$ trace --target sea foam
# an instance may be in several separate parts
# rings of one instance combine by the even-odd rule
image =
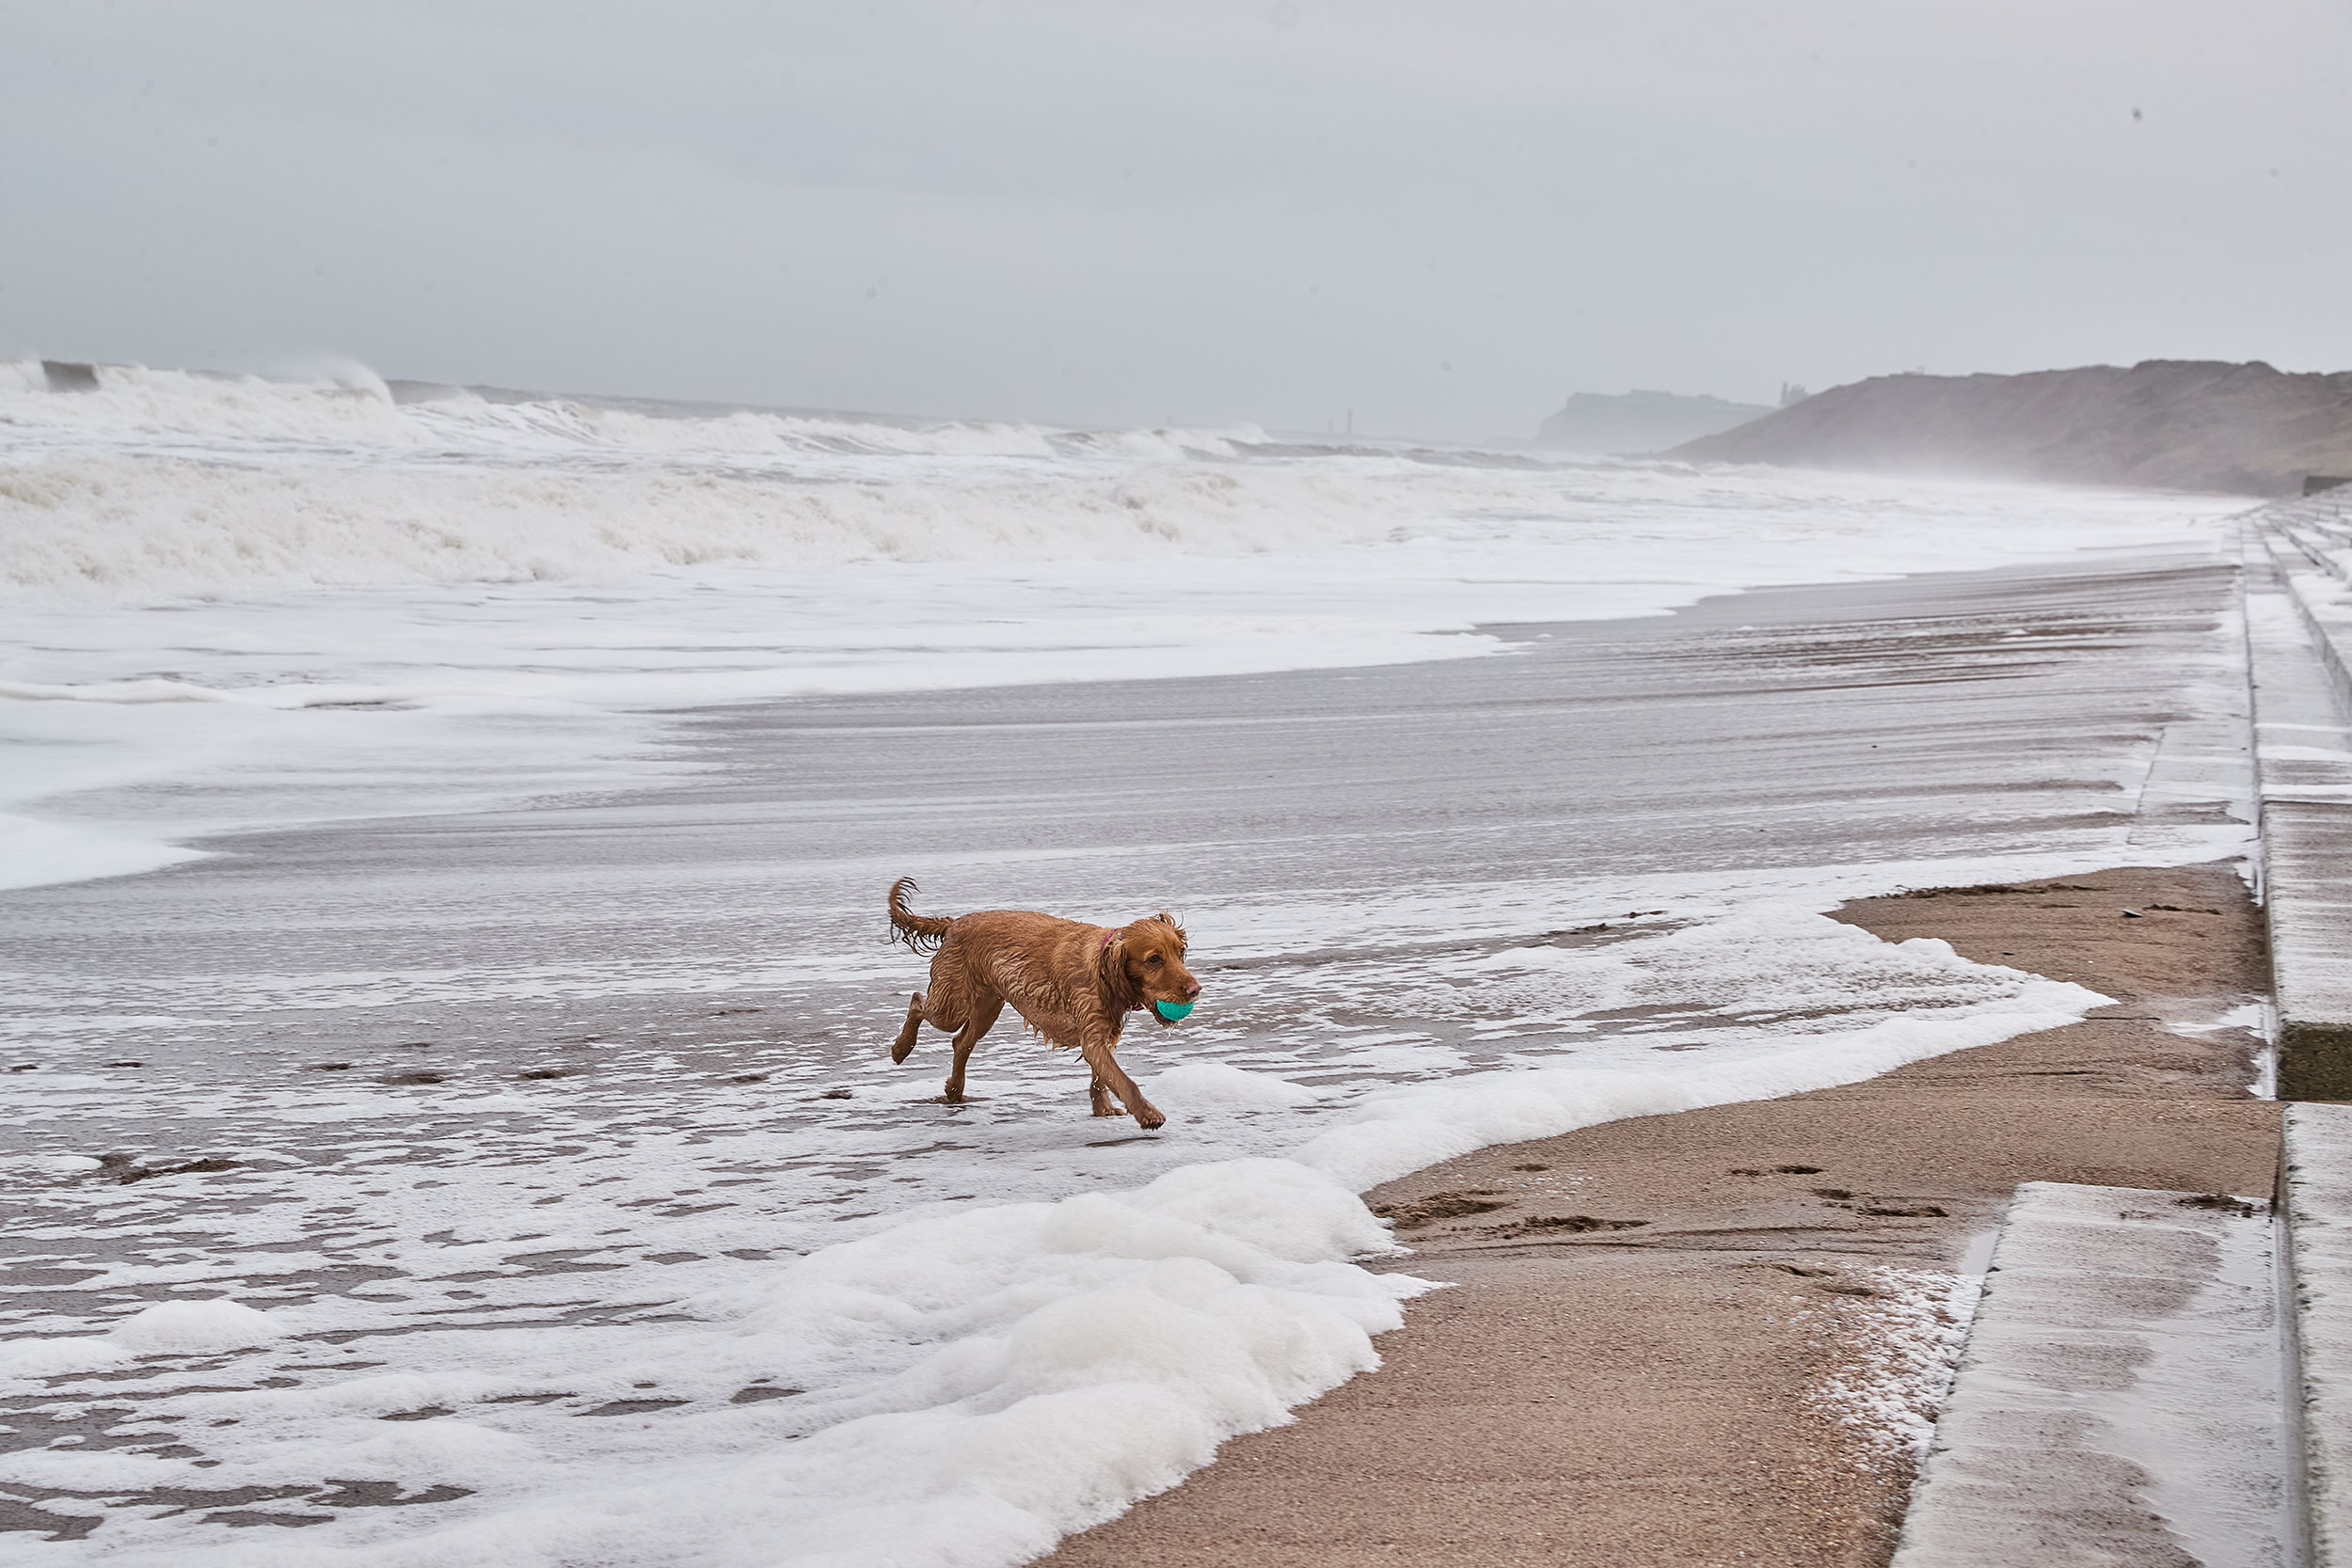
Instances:
[[[183,1422],[190,1452],[34,1449],[0,1457],[0,1479],[40,1491],[134,1496],[310,1487],[338,1476],[433,1502],[430,1507],[345,1510],[289,1541],[193,1533],[183,1513],[117,1511],[88,1541],[54,1549],[58,1560],[175,1568],[331,1562],[375,1568],[549,1568],[581,1562],[712,1568],[834,1568],[879,1561],[940,1568],[1010,1568],[1207,1464],[1225,1438],[1288,1421],[1291,1409],[1379,1362],[1373,1342],[1425,1282],[1363,1265],[1394,1246],[1354,1189],[1453,1152],[1610,1120],[1848,1083],[1921,1057],[2074,1022],[2106,999],[2079,988],[1961,959],[1941,942],[1889,943],[1792,908],[1705,922],[1591,961],[1700,974],[1709,954],[1741,966],[1770,948],[1796,954],[1821,988],[1842,974],[1849,1000],[1917,998],[1919,1012],[1661,1069],[1502,1070],[1426,1083],[1375,1096],[1293,1153],[1183,1164],[1138,1186],[909,1216],[788,1262],[735,1269],[735,1281],[614,1321],[504,1327],[498,1314],[460,1324],[422,1291],[454,1272],[480,1297],[507,1242],[472,1244],[445,1228],[375,1250],[387,1262],[418,1254],[413,1282],[261,1312],[229,1300],[168,1303],[128,1317],[103,1336],[30,1341],[0,1368],[23,1381],[120,1373],[135,1352],[157,1414]],[[453,1215],[473,1235],[548,1211],[493,1219],[481,1201],[510,1176],[494,1161],[445,1172],[476,1192],[413,1194],[419,1213],[376,1222],[422,1231]],[[1276,1080],[1245,1093],[1238,1070],[1203,1059],[1162,1076],[1277,1119],[1307,1099]],[[527,1194],[556,1184],[588,1208],[616,1172],[602,1159],[595,1184],[535,1164]],[[573,1229],[532,1243],[580,1249],[599,1219],[567,1211]],[[364,1321],[379,1323],[358,1367],[349,1348]]]

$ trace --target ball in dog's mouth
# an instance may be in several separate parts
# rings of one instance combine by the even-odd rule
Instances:
[[[1186,1017],[1193,1008],[1194,1004],[1187,1002],[1181,1003],[1163,1001],[1153,1001],[1152,1006],[1154,1013],[1163,1022],[1172,1022]]]

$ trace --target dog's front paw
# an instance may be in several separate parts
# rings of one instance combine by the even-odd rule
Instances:
[[[1149,1131],[1157,1130],[1166,1123],[1167,1117],[1155,1109],[1147,1105],[1135,1113],[1136,1118],[1143,1130]]]

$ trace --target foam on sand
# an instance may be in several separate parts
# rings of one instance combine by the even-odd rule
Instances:
[[[1298,1152],[1299,1162],[1362,1188],[1489,1145],[1549,1137],[1602,1122],[1783,1096],[1858,1082],[1930,1057],[2071,1024],[2108,999],[2071,984],[2042,980],[2025,987],[2006,1005],[1958,1018],[1891,1018],[1815,1044],[1691,1070],[1670,1072],[1567,1068],[1507,1074],[1473,1074],[1374,1100],[1359,1113],[1355,1124],[1320,1135]]]
[[[103,1338],[18,1340],[0,1347],[0,1385],[108,1369],[145,1355],[199,1355],[244,1350],[279,1338],[286,1330],[267,1313],[227,1299],[165,1301],[136,1311],[117,1323]]]
[[[112,1489],[271,1487],[324,1473],[392,1481],[406,1491],[462,1484],[474,1494],[420,1530],[397,1510],[358,1510],[294,1542],[193,1543],[172,1520],[110,1520],[103,1545],[108,1562],[548,1564],[660,1561],[677,1564],[1013,1563],[1181,1479],[1229,1436],[1285,1420],[1289,1408],[1376,1364],[1370,1336],[1397,1325],[1400,1301],[1425,1287],[1342,1261],[1389,1245],[1384,1228],[1343,1187],[1289,1162],[1259,1160],[1184,1167],[1141,1188],[920,1220],[817,1253],[761,1282],[684,1304],[688,1313],[585,1380],[588,1393],[693,1405],[696,1442],[660,1442],[664,1423],[613,1415],[589,1441],[549,1450],[527,1437],[532,1397],[550,1394],[526,1332],[488,1333],[440,1363],[304,1391],[189,1393],[173,1402],[214,1422],[204,1466],[164,1455],[35,1449],[0,1458],[0,1477],[24,1483]],[[222,1301],[150,1307],[110,1337],[145,1353],[219,1353],[282,1331],[262,1314]],[[86,1341],[53,1340],[19,1352],[14,1375],[35,1378],[112,1365]],[[388,1429],[384,1419],[422,1408],[454,1413]]]

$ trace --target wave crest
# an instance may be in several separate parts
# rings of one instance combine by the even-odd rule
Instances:
[[[933,421],[753,409],[711,410],[628,400],[485,393],[470,388],[404,384],[401,395],[364,364],[339,362],[294,380],[108,365],[91,367],[96,386],[87,391],[52,391],[41,361],[0,362],[0,426],[19,443],[46,449],[96,439],[133,440],[198,436],[353,451],[373,446],[389,456],[427,448],[484,460],[571,452],[623,452],[647,457],[767,457],[862,455],[1034,458],[1105,455],[1168,460],[1233,453],[1233,440],[1264,440],[1253,426],[1228,431],[1071,431],[1006,421]]]
[[[809,483],[786,477],[669,471],[597,473],[532,466],[504,469],[257,467],[180,458],[75,456],[0,467],[0,581],[24,589],[72,589],[115,595],[347,584],[545,580],[616,581],[662,569],[723,563],[819,567],[863,561],[1104,560],[1167,552],[1242,554],[1373,539],[1461,499],[1440,475],[1382,488],[1327,474],[1170,465],[1087,473],[1040,467],[977,475]]]

